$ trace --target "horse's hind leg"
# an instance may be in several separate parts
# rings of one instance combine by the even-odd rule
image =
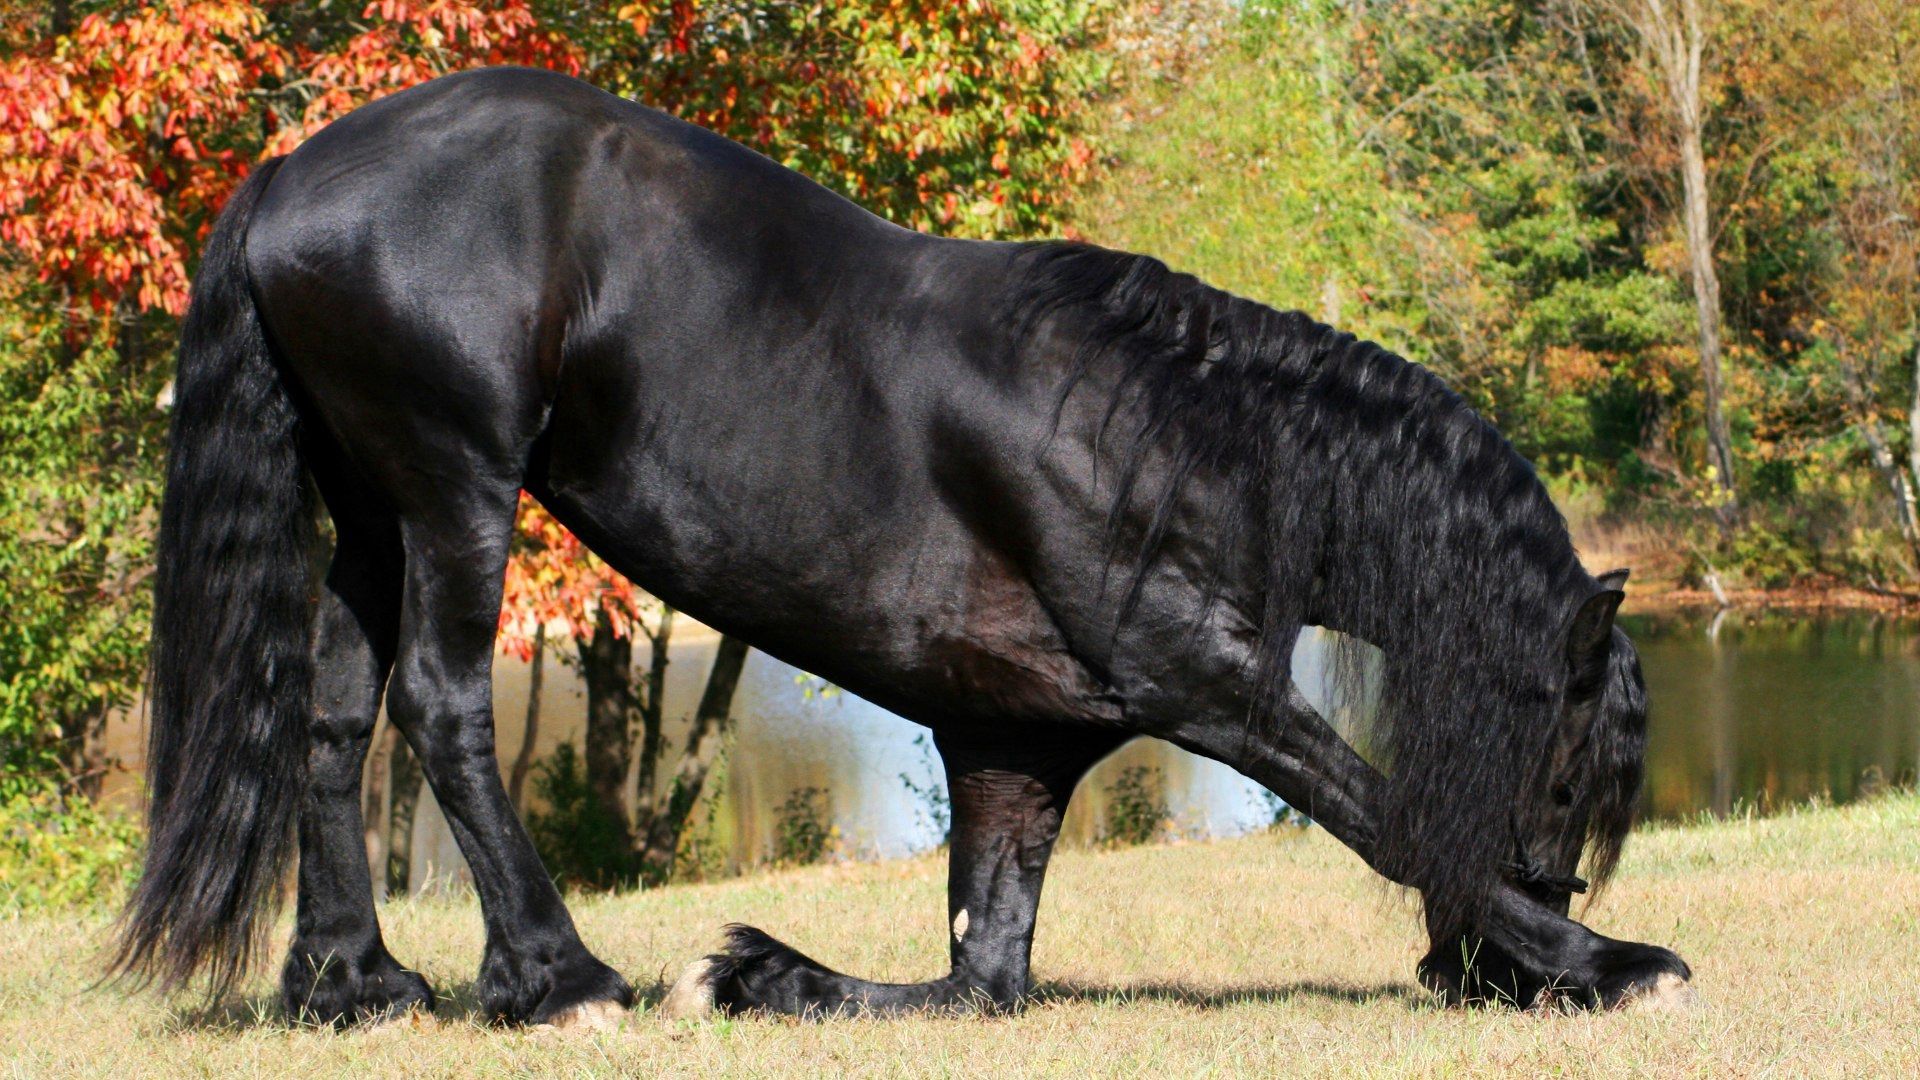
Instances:
[[[375,913],[360,810],[362,768],[385,680],[392,664],[399,623],[402,559],[399,534],[393,517],[368,506],[348,485],[335,482],[325,467],[315,468],[336,527],[337,544],[318,604],[313,640],[315,667],[307,781],[300,813],[300,851],[296,933],[282,977],[282,998],[289,1015],[323,1023],[361,1021],[414,1007],[433,1008],[434,997],[425,980],[397,963],[385,947]]]
[[[727,949],[692,965],[661,1006],[667,1016],[690,1016],[714,1006],[729,1012],[758,1011],[799,1015],[889,1013],[947,1007],[1015,1008],[1027,996],[1030,952],[1044,873],[1072,790],[1085,771],[1117,746],[1120,738],[1101,732],[1010,729],[984,737],[935,734],[947,773],[953,814],[949,874],[950,973],[925,983],[882,984],[838,974],[750,926],[729,927]]]
[[[387,702],[389,714],[412,745],[470,869],[483,907],[487,941],[476,990],[488,1018],[513,1023],[588,1023],[629,1007],[633,992],[623,977],[589,953],[508,798],[495,753],[490,672],[518,483],[478,484],[462,492],[444,483],[411,494],[424,503],[403,509],[400,526],[406,558],[398,656]]]

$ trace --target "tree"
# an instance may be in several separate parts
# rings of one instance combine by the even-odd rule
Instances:
[[[44,31],[24,20],[0,25],[7,50],[0,58],[0,309],[6,323],[0,346],[0,464],[9,479],[0,498],[0,574],[7,617],[0,629],[0,742],[7,760],[0,788],[56,783],[86,795],[95,792],[106,766],[97,743],[107,714],[130,705],[144,661],[150,527],[164,434],[162,347],[186,294],[186,255],[248,159],[231,134],[254,109],[245,94],[278,54],[255,37],[262,21],[253,6],[232,0],[93,10],[75,23],[71,6],[54,6]]]
[[[0,11],[0,278],[7,305],[0,359],[10,483],[0,501],[0,555],[10,619],[0,635],[0,729],[9,777],[89,785],[101,772],[92,738],[109,712],[129,705],[144,659],[146,533],[157,499],[169,350],[198,243],[227,194],[262,154],[281,153],[352,107],[444,72],[482,64],[521,63],[579,73],[756,145],[900,222],[970,235],[1024,234],[1052,228],[1065,191],[1091,167],[1075,118],[1097,68],[1078,46],[1099,3],[1074,0],[725,4],[685,0],[590,6],[549,0],[376,0],[363,4],[294,5],[233,0],[94,1]],[[588,655],[618,664],[620,616],[611,616],[609,637],[575,636]],[[409,798],[404,743],[392,741],[388,800]],[[573,595],[576,629],[596,625],[598,604]],[[663,754],[658,735],[638,746],[643,765]],[[398,806],[368,815],[392,821]]]
[[[597,832],[625,851],[623,856],[596,855],[595,869],[612,877],[587,883],[606,886],[633,880],[663,881],[670,874],[680,834],[701,795],[712,758],[727,732],[732,701],[746,656],[745,645],[727,637],[720,642],[686,750],[696,761],[680,763],[664,793],[659,782],[666,722],[665,687],[676,615],[670,607],[644,594],[596,557],[535,502],[522,496],[514,556],[509,565],[501,622],[501,646],[511,655],[533,660],[550,626],[559,625],[573,644],[588,695],[583,779],[592,800]],[[645,638],[650,652],[644,674],[636,680],[632,653],[635,638]],[[523,745],[519,760],[531,759],[531,745]]]
[[[1656,199],[1631,137],[1642,120],[1633,87],[1623,84],[1630,44],[1579,0],[1418,0],[1393,7],[1362,7],[1344,23],[1355,148],[1372,159],[1385,192],[1366,201],[1392,207],[1396,220],[1383,234],[1369,291],[1379,312],[1361,312],[1362,326],[1396,328],[1384,337],[1441,372],[1547,472],[1607,482],[1622,493],[1675,477],[1674,415],[1686,407],[1681,347],[1688,326],[1684,298],[1654,259]]]
[[[1832,347],[1849,406],[1893,507],[1912,559],[1911,572],[1920,577],[1920,511],[1914,499],[1920,488],[1920,92],[1912,70],[1920,44],[1920,10],[1897,0],[1827,0],[1810,6],[1792,26],[1798,48],[1782,66],[1779,80],[1790,85],[1791,119],[1806,140],[1832,146],[1831,177],[1838,191],[1821,225],[1830,242],[1818,313],[1805,329],[1809,337]],[[1904,462],[1895,445],[1903,411],[1908,445]],[[1903,373],[1909,385],[1904,395],[1894,394]]]
[[[1622,13],[1642,41],[1650,68],[1663,86],[1670,104],[1673,135],[1679,150],[1683,200],[1683,226],[1694,302],[1709,459],[1719,497],[1715,509],[1725,524],[1738,514],[1732,445],[1723,402],[1721,290],[1714,259],[1712,218],[1704,144],[1707,110],[1701,75],[1711,31],[1702,12],[1702,0],[1618,0]]]

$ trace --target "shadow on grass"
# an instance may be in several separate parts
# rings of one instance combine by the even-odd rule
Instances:
[[[1078,1003],[1123,1005],[1132,1002],[1167,1002],[1203,1010],[1214,1010],[1238,1005],[1282,1003],[1303,999],[1313,999],[1351,1004],[1396,1003],[1411,1009],[1430,1004],[1432,995],[1414,985],[1394,982],[1365,986],[1307,981],[1235,987],[1200,988],[1168,983],[1151,983],[1116,986],[1057,982],[1042,983],[1033,993],[1033,1004]]]
[[[1412,984],[1391,982],[1366,986],[1308,981],[1233,987],[1200,988],[1171,983],[1111,985],[1047,981],[1036,988],[1028,1003],[1031,1008],[1063,1003],[1123,1006],[1133,1003],[1170,1003],[1201,1010],[1214,1010],[1248,1004],[1279,1004],[1305,999],[1352,1004],[1392,1003],[1411,1009],[1432,1005],[1433,997]],[[277,995],[265,994],[175,1010],[166,1028],[173,1031],[330,1030],[327,1025],[292,1020],[281,1008]],[[436,988],[439,998],[432,1017],[439,1023],[495,1027],[481,1008],[474,981],[468,980]],[[665,998],[670,984],[658,979],[635,987],[635,1010],[650,1012]]]
[[[317,1027],[292,1021],[282,1009],[277,994],[260,994],[208,1003],[184,1004],[173,1009],[163,1028],[171,1032],[230,1031],[247,1030],[292,1030]]]

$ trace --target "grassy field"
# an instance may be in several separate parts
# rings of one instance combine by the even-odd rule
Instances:
[[[669,1022],[640,1010],[617,1030],[588,1034],[491,1030],[473,1021],[467,988],[481,949],[476,905],[463,896],[392,903],[382,912],[392,948],[450,996],[436,1017],[350,1033],[290,1028],[274,1015],[264,978],[250,1001],[206,1016],[148,997],[88,989],[106,916],[21,917],[0,926],[0,1061],[19,1076],[256,1074],[280,1076],[757,1075],[1622,1075],[1920,1075],[1920,798],[1908,793],[1842,809],[1806,809],[1775,818],[1651,829],[1636,837],[1618,881],[1587,919],[1602,931],[1675,945],[1695,967],[1700,1001],[1691,1011],[1558,1016],[1438,1008],[1410,980],[1420,946],[1409,909],[1320,831],[1290,829],[1233,841],[1060,854],[1049,881],[1034,961],[1042,999],[1018,1018],[791,1021],[753,1019]],[[944,963],[943,863],[932,857],[901,862],[832,866],[576,903],[575,911],[590,945],[644,986],[670,976],[712,943],[722,921],[751,920],[844,970],[897,980],[926,977]]]

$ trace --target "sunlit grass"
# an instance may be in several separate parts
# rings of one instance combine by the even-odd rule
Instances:
[[[1422,948],[1409,907],[1320,831],[1287,829],[1240,840],[1061,853],[1050,875],[1035,958],[1040,1000],[1020,1017],[800,1023],[754,1019],[669,1023],[640,1012],[618,1031],[576,1036],[493,1030],[474,1023],[469,985],[483,940],[476,905],[460,894],[388,904],[382,918],[395,953],[423,970],[447,999],[435,1020],[352,1033],[290,1028],[271,1005],[269,977],[257,977],[246,1001],[210,1012],[109,989],[89,992],[106,915],[27,916],[0,923],[0,1057],[16,1075],[600,1075],[1315,1075],[1920,1075],[1920,796],[1901,794],[1843,808],[1807,808],[1762,818],[1650,828],[1636,837],[1618,880],[1587,916],[1603,932],[1675,945],[1695,967],[1702,1004],[1691,1012],[1550,1016],[1439,1009],[1411,981]],[[821,867],[625,896],[580,898],[573,907],[589,944],[649,991],[713,943],[718,925],[734,918],[762,925],[829,963],[872,978],[921,979],[944,967],[944,866],[934,857],[899,862]]]

